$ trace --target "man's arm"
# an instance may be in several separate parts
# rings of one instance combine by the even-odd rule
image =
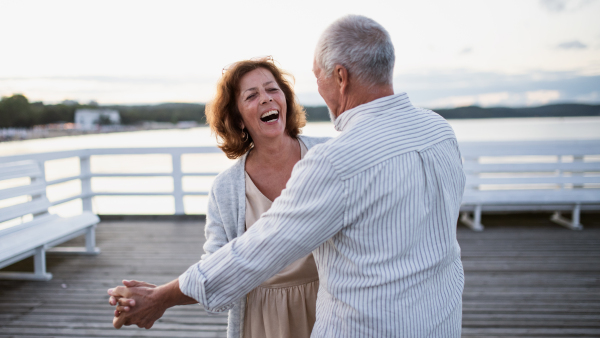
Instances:
[[[313,150],[301,161],[295,167],[286,188],[268,211],[243,235],[233,240],[202,261],[194,265],[179,277],[179,287],[183,293],[203,304],[207,310],[219,312],[227,309],[227,305],[242,297],[264,281],[294,261],[308,254],[342,229],[345,199],[343,183],[329,161],[319,153],[319,148]]]

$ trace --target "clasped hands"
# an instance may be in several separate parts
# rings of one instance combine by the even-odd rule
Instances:
[[[124,325],[128,326],[134,324],[141,328],[151,329],[156,320],[162,317],[165,311],[170,307],[178,305],[197,304],[196,300],[182,293],[179,287],[179,281],[176,279],[168,283],[160,286],[152,284],[133,280],[131,281],[124,280],[123,285],[108,290],[109,297],[109,304],[116,307],[113,320],[113,325],[117,330]]]
[[[163,315],[167,308],[166,304],[159,299],[158,287],[153,284],[133,280],[131,281],[124,280],[123,285],[108,290],[109,297],[109,304],[116,307],[113,320],[113,326],[117,329],[121,328],[123,325],[127,326],[135,324],[141,328],[150,329],[156,321]]]

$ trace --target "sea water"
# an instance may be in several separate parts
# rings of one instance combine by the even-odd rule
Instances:
[[[0,156],[49,152],[66,150],[96,148],[175,147],[198,146],[216,146],[218,142],[207,126],[198,128],[142,131],[72,136],[0,143]],[[462,119],[450,121],[459,142],[479,141],[587,140],[600,138],[600,117],[567,117],[561,118]],[[173,196],[95,196],[92,203],[95,212],[101,214],[174,214]],[[162,155],[92,156],[91,163],[92,172],[99,173],[149,173],[167,173],[172,171],[170,155]],[[102,178],[92,178],[92,189],[97,192],[169,192],[173,190],[173,182],[171,177],[118,177]],[[182,157],[182,172],[220,172],[235,163],[221,154],[209,154],[201,155],[189,154]],[[77,175],[79,171],[79,162],[77,157],[46,162],[46,179],[50,180]],[[78,194],[81,190],[80,182],[75,180],[48,187],[47,193],[49,200],[54,201]],[[335,137],[339,134],[330,122],[310,122],[303,130],[303,135]],[[183,179],[183,191],[208,191],[214,178],[189,176]],[[185,196],[184,201],[185,212],[189,214],[204,214],[206,210],[207,198],[203,196]],[[75,200],[52,208],[52,212],[65,216],[73,215],[81,212],[81,200]]]

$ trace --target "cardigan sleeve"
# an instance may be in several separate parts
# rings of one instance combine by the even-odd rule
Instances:
[[[215,195],[214,185],[209,194],[208,207],[205,228],[205,236],[206,240],[203,247],[205,253],[201,256],[201,260],[205,259],[220,248],[227,244],[228,240],[218,204]]]
[[[179,278],[181,291],[204,305],[206,310],[218,312],[228,309],[228,304],[242,297],[261,283],[294,261],[308,254],[343,228],[345,199],[343,182],[327,159],[314,152],[309,154],[296,165],[286,188],[274,202],[271,208],[243,235],[234,239],[206,259],[192,266]]]

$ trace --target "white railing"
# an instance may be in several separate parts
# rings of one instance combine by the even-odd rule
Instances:
[[[199,196],[207,196],[209,191],[188,191],[183,189],[183,178],[191,176],[204,176],[215,177],[219,172],[182,172],[182,156],[189,154],[220,154],[224,156],[221,150],[214,146],[204,147],[125,148],[112,148],[88,149],[41,153],[6,156],[0,157],[0,163],[5,163],[23,160],[34,160],[45,166],[47,161],[59,160],[75,157],[79,158],[80,174],[47,181],[49,186],[76,180],[81,180],[81,193],[51,201],[52,206],[61,204],[78,199],[82,199],[82,207],[84,211],[92,211],[92,198],[96,196],[173,196],[174,202],[174,215],[185,215],[184,204],[184,197],[192,195]],[[600,161],[600,140],[590,140],[588,141],[540,141],[518,142],[461,142],[460,146],[466,167],[473,163],[481,161],[485,157],[524,157],[540,155],[557,157],[550,162],[562,162],[561,158],[570,156],[574,162],[589,161],[596,162]],[[117,172],[104,173],[92,171],[90,159],[94,156],[111,155],[170,155],[172,163],[172,172],[133,173]],[[171,177],[173,182],[173,191],[159,192],[142,192],[128,191],[124,192],[106,191],[93,191],[91,179],[102,177]],[[592,184],[595,191],[600,191],[597,187],[599,174],[595,169],[590,173],[581,173],[572,175],[583,175]],[[538,178],[518,178],[529,182],[533,182]],[[560,175],[555,170],[551,170],[550,175]],[[509,163],[503,163],[504,167],[512,165]],[[476,179],[481,179],[479,174],[475,174]],[[515,170],[502,170],[509,173]],[[538,190],[543,194],[545,190]],[[481,185],[475,189],[481,189]],[[594,203],[600,203],[600,199]]]
[[[217,176],[218,172],[183,172],[181,162],[182,154],[200,154],[223,153],[216,147],[173,147],[169,148],[108,148],[75,150],[17,155],[0,157],[0,163],[14,162],[24,160],[37,160],[45,169],[45,162],[48,161],[79,157],[80,171],[79,175],[71,176],[47,181],[47,185],[50,186],[75,180],[81,180],[81,193],[76,195],[50,202],[54,206],[78,199],[82,200],[83,211],[92,211],[92,197],[97,196],[161,196],[168,195],[173,196],[175,204],[175,215],[185,215],[183,200],[185,195],[197,195],[204,196],[208,195],[208,191],[184,191],[182,181],[185,176]],[[172,173],[92,173],[90,160],[92,156],[103,155],[160,155],[163,154],[170,155],[172,160]],[[97,177],[162,177],[171,177],[173,181],[173,192],[98,192],[92,190],[91,179]]]

